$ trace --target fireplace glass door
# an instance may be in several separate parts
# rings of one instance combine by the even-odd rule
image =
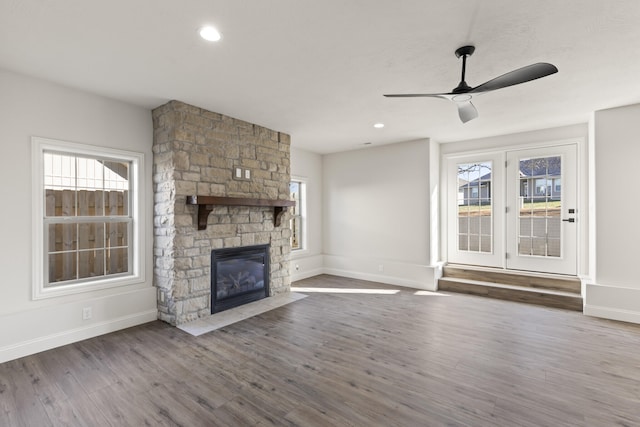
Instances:
[[[213,250],[211,256],[211,303],[212,313],[218,312],[266,297],[269,292],[269,245],[259,245],[250,247],[230,248]]]

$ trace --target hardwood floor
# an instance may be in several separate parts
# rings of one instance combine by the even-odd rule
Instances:
[[[295,283],[293,287],[335,288],[326,292],[309,292],[310,297],[196,338],[162,322],[154,322],[5,363],[0,366],[0,426],[75,425],[79,426],[164,425],[177,426],[523,426],[640,426],[640,326],[586,317],[575,312],[457,294],[417,294],[414,290],[331,276],[320,276]],[[394,289],[397,293],[374,293]]]

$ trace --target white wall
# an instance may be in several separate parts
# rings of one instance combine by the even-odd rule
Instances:
[[[640,104],[595,112],[592,125],[592,151],[594,155],[591,172],[595,177],[595,223],[593,229],[595,240],[592,245],[595,251],[595,281],[587,285],[585,313],[592,315],[640,323],[640,276],[638,272],[640,229],[635,223],[636,214],[640,209],[640,199],[636,196],[632,184],[638,180],[637,168],[640,157]]]
[[[430,265],[430,197],[431,191],[429,167],[430,141],[420,140],[326,155],[323,159],[323,199],[324,271],[332,274],[424,289],[434,289],[434,266]]]
[[[322,172],[322,155],[293,147],[291,147],[291,177],[302,179],[306,184],[306,237],[306,247],[302,250],[292,251],[291,256],[290,269],[292,282],[323,273],[322,200],[323,177]]]
[[[2,300],[0,307],[0,362],[155,319],[157,315],[155,300],[155,290],[152,286],[152,221],[148,220],[145,228],[146,242],[146,282],[136,285],[35,301],[31,299],[32,280],[31,179],[31,136],[37,136],[141,152],[145,155],[146,174],[143,185],[146,195],[146,218],[152,217],[152,187],[151,183],[152,159],[152,125],[150,112],[144,109],[5,71],[0,70],[0,115],[2,122],[0,129],[0,177],[2,208],[0,212],[0,261]],[[92,307],[93,319],[82,321],[82,307]]]

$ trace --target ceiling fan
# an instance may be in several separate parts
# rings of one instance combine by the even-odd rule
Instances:
[[[462,57],[462,74],[460,84],[449,93],[423,94],[386,94],[385,97],[432,97],[441,98],[453,101],[456,103],[461,121],[465,123],[477,117],[478,113],[476,108],[471,102],[472,98],[483,93],[519,84],[547,76],[555,73],[559,70],[554,65],[547,63],[537,63],[517,69],[488,81],[476,87],[471,87],[465,82],[466,62],[467,57],[472,55],[475,50],[475,46],[464,46],[457,49],[455,52],[456,57]]]

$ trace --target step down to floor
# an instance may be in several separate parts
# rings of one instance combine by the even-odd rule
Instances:
[[[578,311],[582,311],[583,307],[580,280],[575,277],[569,277],[537,273],[511,272],[498,269],[466,266],[448,266],[444,268],[442,277],[438,282],[438,290],[456,292],[520,302]]]

